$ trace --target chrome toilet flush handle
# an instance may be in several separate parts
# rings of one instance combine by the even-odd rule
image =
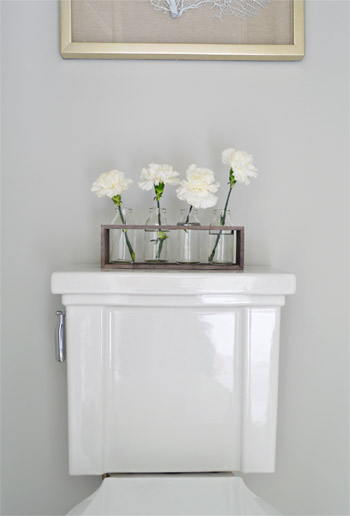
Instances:
[[[56,328],[55,343],[56,360],[59,362],[64,362],[66,358],[65,332],[65,312],[61,310],[55,312],[58,317],[59,317]]]

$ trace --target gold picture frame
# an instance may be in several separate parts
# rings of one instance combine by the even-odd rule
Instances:
[[[279,61],[298,61],[304,57],[304,0],[293,0],[293,44],[218,44],[178,43],[145,43],[101,42],[81,42],[73,41],[72,34],[72,0],[60,0],[61,24],[61,54],[63,58],[74,59],[162,59],[185,60],[256,60]]]

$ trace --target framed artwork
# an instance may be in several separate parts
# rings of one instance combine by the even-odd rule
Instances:
[[[61,0],[61,53],[64,58],[129,59],[244,60],[301,60],[304,56],[304,0]]]

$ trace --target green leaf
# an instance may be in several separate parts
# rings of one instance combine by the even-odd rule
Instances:
[[[117,195],[113,197],[112,200],[116,205],[120,207],[121,203],[122,203],[121,196],[122,195]]]
[[[230,169],[229,178],[230,188],[234,188],[233,187],[237,181],[235,180],[234,173],[233,169],[232,168]]]
[[[156,194],[155,198],[158,202],[159,201],[164,191],[164,183],[159,183],[158,185],[154,185],[155,193]]]
[[[158,231],[157,233],[159,241],[160,240],[164,240],[168,238],[168,237],[164,231]]]

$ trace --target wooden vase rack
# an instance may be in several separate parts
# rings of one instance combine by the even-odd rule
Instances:
[[[112,270],[119,269],[126,270],[130,269],[153,270],[229,270],[235,271],[244,269],[244,226],[199,226],[159,225],[149,225],[127,224],[125,225],[101,225],[101,268],[105,270]],[[145,230],[158,231],[220,231],[229,231],[233,234],[236,233],[236,253],[234,263],[230,264],[221,264],[205,262],[199,263],[155,262],[114,262],[110,261],[110,230]]]

